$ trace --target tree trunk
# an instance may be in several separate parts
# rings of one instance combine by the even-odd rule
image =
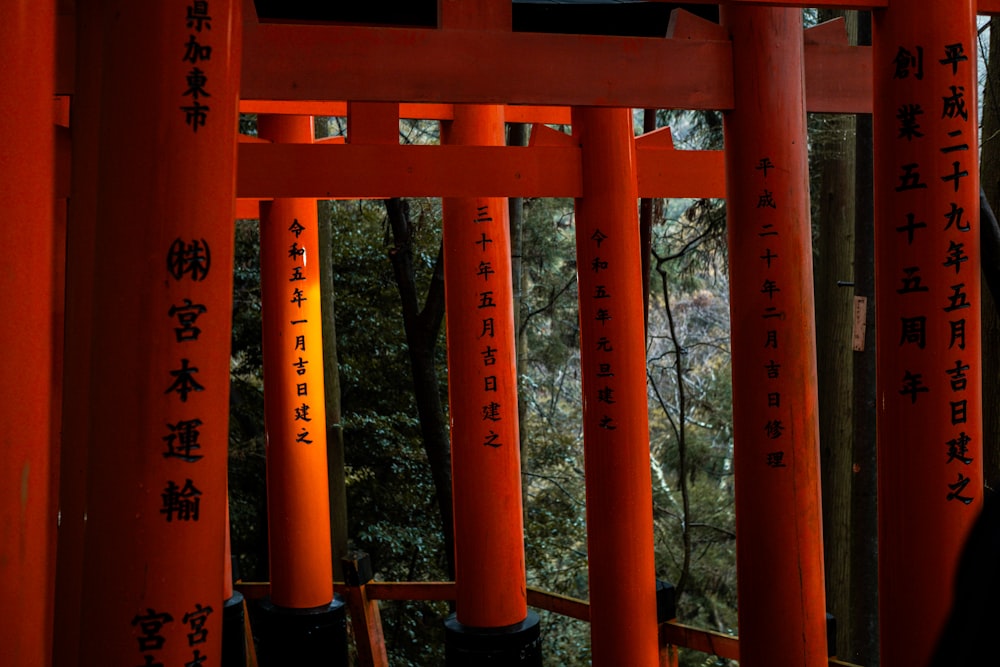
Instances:
[[[1000,484],[1000,348],[991,342],[1000,340],[1000,318],[997,307],[997,294],[991,294],[986,298],[982,298],[982,344],[984,483],[987,489],[997,489]],[[981,186],[987,200],[995,212],[1000,204],[1000,19],[993,17],[990,22],[990,45],[986,71],[986,79],[982,102]]]
[[[448,428],[435,361],[435,352],[445,311],[443,261],[440,249],[423,308],[419,308],[412,245],[412,228],[406,204],[402,199],[384,200],[395,245],[388,252],[401,300],[403,318],[413,376],[413,383],[424,448],[430,465],[441,519],[449,575],[453,577],[455,569],[450,442]]]
[[[824,544],[827,610],[837,618],[837,644],[842,647],[848,645],[850,632],[850,525],[853,419],[851,357],[852,333],[852,291],[843,285],[853,281],[855,180],[854,115],[834,115],[825,117],[825,128],[812,139],[818,190],[813,197],[816,213],[814,228],[818,229],[815,251],[816,313],[820,441],[822,475]],[[846,15],[843,11],[819,10],[820,22]],[[856,13],[850,12],[849,22],[856,28]]]

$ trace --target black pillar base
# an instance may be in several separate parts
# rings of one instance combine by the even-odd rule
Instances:
[[[827,642],[828,648],[828,657],[837,657],[837,622],[835,616],[828,612],[826,616]]]
[[[258,608],[256,633],[258,640],[257,656],[260,667],[284,667],[292,664],[298,667],[348,667],[348,649],[346,629],[346,606],[338,595],[327,605],[303,609],[294,609],[275,606],[268,597],[261,601]]]
[[[674,587],[671,583],[664,580],[656,580],[656,587],[657,617],[657,623],[664,623],[676,618],[676,592]]]
[[[539,619],[536,613],[529,610],[525,620],[517,624],[499,628],[481,628],[466,626],[458,622],[454,613],[444,621],[446,635],[445,642],[446,667],[512,667],[516,666],[541,667],[542,661]]]
[[[244,596],[236,590],[232,597],[224,601],[223,612],[222,639],[222,667],[246,667],[246,642],[244,604]]]

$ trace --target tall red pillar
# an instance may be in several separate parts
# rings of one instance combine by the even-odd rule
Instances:
[[[930,0],[894,0],[890,8],[874,13],[874,105],[877,376],[878,406],[879,587],[881,664],[885,667],[926,664],[950,606],[959,551],[982,502],[981,332],[978,210],[979,200],[976,3],[970,0],[943,3]]]
[[[0,346],[6,362],[0,380],[0,596],[9,610],[0,626],[0,645],[8,663],[35,667],[50,664],[54,565],[55,510],[50,495],[53,468],[58,463],[53,454],[53,365],[55,289],[53,277],[54,245],[54,120],[53,107],[55,3],[20,0],[6,4],[0,35],[5,47],[5,64],[0,70],[0,119],[0,204],[7,220],[0,228],[0,252],[4,269],[0,281],[0,300],[9,309],[0,326]]]
[[[102,25],[104,48],[96,218],[90,384],[87,393],[73,398],[89,402],[89,467],[79,663],[85,665],[220,665],[225,522],[235,163],[242,3],[235,0],[172,0],[146,4],[111,0],[103,4]]]
[[[597,667],[621,665],[652,667],[659,664],[645,355],[644,319],[639,236],[635,146],[630,109],[573,108],[572,117],[574,132],[582,147],[584,197],[576,200],[575,216],[583,395],[583,424],[586,483],[590,609],[593,664]]]
[[[727,209],[731,302],[735,490],[740,664],[749,667],[797,667],[826,665],[827,649],[818,435],[817,384],[809,192],[803,71],[802,10],[726,6],[722,17],[732,36],[734,61],[734,109],[725,114]]]
[[[446,623],[448,665],[465,665],[477,659],[499,660],[506,664],[541,665],[537,615],[527,611],[522,508],[516,358],[508,206],[506,198],[493,197],[446,198],[443,202],[443,234],[451,431],[457,601],[455,617]],[[442,126],[443,143],[473,145],[504,145],[503,107],[456,105],[454,120]]]
[[[323,364],[317,200],[301,198],[280,198],[260,204],[265,418],[267,446],[268,531],[271,592],[266,623],[261,637],[260,656],[263,665],[297,664],[305,666],[327,664],[334,654],[346,665],[345,611],[343,603],[334,597],[326,439],[326,421]],[[314,136],[312,116],[261,115],[258,119],[259,136],[277,143],[312,143]]]

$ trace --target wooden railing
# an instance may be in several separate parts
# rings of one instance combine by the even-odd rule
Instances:
[[[367,643],[367,647],[359,647],[359,652],[372,656],[369,662],[361,663],[373,667],[386,667],[386,663],[380,661],[377,656],[385,654],[380,627],[374,627],[369,603],[380,601],[453,601],[455,597],[455,582],[384,582],[370,581],[353,587],[341,582],[334,582],[335,590],[345,598],[351,611],[351,620],[358,644]],[[660,624],[660,646],[680,647],[732,660],[739,660],[739,639],[734,636],[686,625],[673,619]],[[530,585],[527,589],[527,601],[529,606],[579,620],[590,622],[588,601],[545,591]],[[267,582],[241,582],[236,583],[235,588],[249,600],[264,598],[269,594],[270,586]],[[835,658],[830,658],[829,663],[832,667],[861,667]]]

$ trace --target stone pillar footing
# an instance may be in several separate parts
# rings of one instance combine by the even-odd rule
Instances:
[[[258,640],[257,656],[260,667],[284,667],[292,664],[298,667],[346,667],[348,663],[348,653],[346,627],[346,606],[338,595],[328,605],[302,609],[278,607],[268,597],[261,601],[257,609],[255,634]]]
[[[466,626],[458,622],[455,614],[450,615],[444,622],[445,627],[446,667],[512,667],[516,666],[541,667],[542,663],[539,617],[535,612],[529,610],[525,620],[513,625],[497,628],[482,628]]]
[[[244,596],[236,590],[232,596],[224,602],[223,611],[222,644],[222,667],[246,667],[246,641],[244,603]]]

